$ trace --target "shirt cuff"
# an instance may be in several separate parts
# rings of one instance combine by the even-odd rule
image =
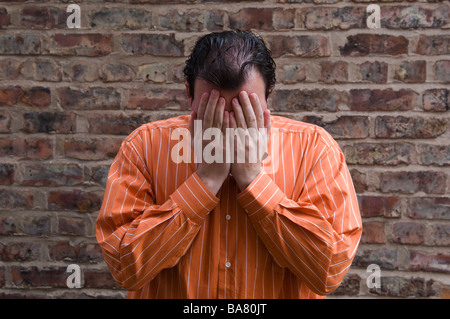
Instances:
[[[273,213],[275,209],[285,195],[276,184],[265,172],[260,172],[248,187],[240,193],[238,194],[237,199],[241,206],[248,215],[252,222],[257,222],[268,215]]]
[[[171,198],[184,213],[191,220],[198,224],[202,223],[209,212],[213,210],[220,200],[212,193],[195,172],[171,195]]]

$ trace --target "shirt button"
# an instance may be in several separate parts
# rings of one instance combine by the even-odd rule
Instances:
[[[230,262],[226,262],[225,265],[228,269],[231,265],[231,263]]]
[[[230,220],[231,218],[231,216],[227,214],[226,217],[225,215],[226,220]]]

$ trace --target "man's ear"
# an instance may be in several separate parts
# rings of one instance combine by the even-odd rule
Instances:
[[[192,107],[192,97],[190,95],[190,87],[188,82],[186,81],[185,83],[186,91],[189,103],[189,106]]]

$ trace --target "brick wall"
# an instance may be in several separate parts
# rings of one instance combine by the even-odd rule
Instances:
[[[113,283],[96,243],[94,225],[101,203],[108,169],[124,137],[141,124],[189,112],[183,82],[182,69],[187,55],[200,34],[227,29],[253,29],[267,40],[277,62],[277,86],[270,103],[273,113],[317,124],[325,128],[337,139],[345,154],[358,194],[364,225],[362,240],[352,267],[342,285],[332,297],[426,297],[441,298],[450,296],[450,115],[450,6],[448,1],[356,0],[294,0],[238,1],[193,0],[77,1],[81,10],[81,28],[67,28],[67,1],[10,1],[0,2],[0,297],[124,297],[124,292]],[[366,8],[371,2],[381,6],[381,29],[368,29]],[[79,264],[82,274],[81,289],[69,289],[66,284],[69,264]],[[378,264],[381,270],[381,288],[369,288],[367,266]]]

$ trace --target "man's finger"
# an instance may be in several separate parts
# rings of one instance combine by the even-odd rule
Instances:
[[[248,128],[252,127],[257,129],[258,127],[257,121],[253,107],[248,95],[247,92],[243,91],[239,93],[239,100],[245,120],[246,126]]]
[[[253,108],[254,114],[255,114],[258,128],[264,128],[264,116],[261,104],[258,96],[256,93],[252,93],[249,98]]]
[[[226,102],[224,98],[222,97],[220,97],[218,101],[218,103],[215,110],[215,114],[214,118],[213,127],[215,127],[221,129],[222,129],[222,126],[224,115],[225,106]]]
[[[235,97],[232,101],[232,105],[234,116],[235,122],[238,128],[239,127],[245,129],[247,129],[247,126],[244,114],[243,113],[242,107],[238,99],[236,98]]]
[[[191,135],[191,138],[195,137],[194,136],[194,122],[197,118],[197,115],[195,111],[193,111],[192,110],[190,119],[189,124],[189,131]]]
[[[205,112],[203,118],[203,128],[204,130],[211,127],[214,123],[215,112],[217,105],[219,97],[219,92],[216,90],[212,90],[207,103]]]
[[[202,94],[201,98],[197,112],[197,119],[202,120],[203,120],[204,115],[208,101],[209,97],[209,93],[206,92]]]

